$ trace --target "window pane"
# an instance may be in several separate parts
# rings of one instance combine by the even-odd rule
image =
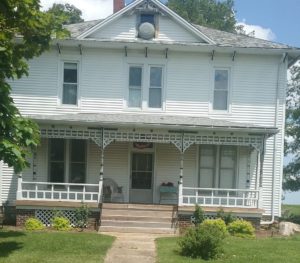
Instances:
[[[73,183],[85,183],[86,168],[86,164],[84,163],[71,163],[70,168],[70,182]]]
[[[49,178],[51,182],[64,182],[64,174],[65,168],[64,164],[65,158],[65,140],[63,139],[51,139],[50,142],[50,158],[49,156],[50,161],[49,166],[50,178]]]
[[[71,162],[85,162],[86,156],[86,145],[85,140],[71,140]]]
[[[215,90],[222,89],[228,90],[228,70],[215,70]]]
[[[75,63],[64,63],[64,82],[67,83],[77,83],[77,64]]]
[[[63,87],[63,99],[62,103],[65,104],[69,104],[76,105],[77,103],[77,84],[64,84]]]
[[[129,74],[129,86],[139,86],[140,88],[142,81],[142,68],[140,67],[130,67]]]
[[[145,22],[148,22],[154,25],[154,15],[152,14],[141,14],[141,24]]]
[[[64,183],[64,162],[50,162],[50,182]]]
[[[131,107],[141,107],[141,90],[139,89],[129,89],[129,101],[128,106]]]
[[[161,88],[150,88],[149,91],[149,107],[154,108],[161,108],[162,106],[161,92]]]
[[[64,139],[51,139],[50,142],[50,161],[64,161],[64,157],[65,141]]]
[[[151,67],[150,70],[150,86],[153,87],[161,87],[162,85],[162,68],[160,67]]]
[[[213,109],[218,110],[227,110],[227,100],[228,92],[226,91],[219,90],[215,90],[214,92],[214,96]]]

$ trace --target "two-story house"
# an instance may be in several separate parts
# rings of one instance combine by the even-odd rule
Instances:
[[[286,69],[299,56],[300,50],[289,46],[242,35],[229,33],[197,25],[190,24],[157,0],[137,0],[122,9],[117,6],[125,1],[115,0],[117,12],[103,20],[97,20],[66,26],[71,33],[70,39],[53,40],[51,50],[30,61],[29,76],[12,82],[14,100],[23,115],[35,120],[40,126],[42,141],[31,160],[31,167],[19,175],[14,175],[13,170],[4,163],[0,164],[0,205],[15,206],[19,225],[29,216],[37,216],[47,225],[54,207],[63,210],[72,221],[74,207],[79,207],[81,200],[90,205],[97,224],[102,210],[102,230],[110,229],[109,217],[104,218],[106,211],[113,210],[121,223],[111,225],[118,227],[128,226],[127,230],[139,226],[139,216],[148,215],[159,209],[173,212],[171,216],[183,220],[185,215],[193,210],[195,204],[201,205],[205,211],[213,216],[220,207],[239,216],[258,221],[264,216],[263,220],[269,222],[281,215],[281,193],[285,109]],[[126,209],[141,210],[127,226],[123,217]],[[155,223],[158,216],[154,215],[150,221]],[[127,221],[132,213],[128,210],[126,214]]]

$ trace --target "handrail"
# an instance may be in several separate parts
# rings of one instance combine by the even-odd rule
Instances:
[[[92,184],[76,183],[63,183],[47,182],[33,182],[23,181],[22,184],[27,184],[44,185],[54,185],[71,186],[93,186],[97,187],[99,185],[97,184]]]

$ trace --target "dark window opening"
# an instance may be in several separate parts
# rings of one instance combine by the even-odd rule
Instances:
[[[155,25],[154,16],[154,14],[141,14],[140,19],[140,24],[147,22],[153,25]]]

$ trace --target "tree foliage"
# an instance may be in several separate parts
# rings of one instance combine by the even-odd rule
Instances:
[[[24,118],[14,104],[11,92],[10,81],[21,77],[28,74],[28,66],[27,61],[32,58],[39,55],[49,48],[52,34],[55,32],[58,38],[67,34],[63,29],[60,23],[53,15],[46,13],[40,11],[39,0],[1,0],[0,5],[0,158],[10,166],[14,167],[15,171],[19,172],[29,165],[25,158],[30,152],[30,148],[38,146],[39,140],[39,130],[37,125],[29,119]]]
[[[168,0],[167,6],[189,22],[200,25],[206,26],[225,31],[230,32],[237,32],[236,23],[234,7],[234,0],[227,0],[223,1],[213,0]]]
[[[85,21],[81,18],[82,14],[82,11],[74,6],[75,5],[68,4],[68,3],[64,5],[65,4],[58,4],[54,3],[51,8],[49,8],[46,12],[51,14],[55,17],[60,20],[63,25],[68,24],[79,23]]]
[[[293,156],[292,160],[284,169],[284,176],[283,189],[286,190],[296,191],[300,190],[300,66],[295,65],[290,69],[291,77],[288,86],[287,92],[286,113],[286,130],[285,153]]]

